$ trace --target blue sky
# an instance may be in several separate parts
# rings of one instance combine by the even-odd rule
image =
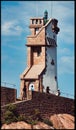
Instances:
[[[17,95],[19,98],[20,90],[20,74],[23,72],[27,65],[27,48],[25,45],[27,42],[27,36],[30,35],[29,25],[30,23],[30,18],[33,17],[43,17],[44,15],[44,11],[47,10],[48,12],[48,19],[52,18],[56,18],[58,21],[58,25],[60,29],[60,31],[57,36],[57,45],[58,43],[57,52],[58,80],[58,84],[59,88],[62,93],[60,93],[64,96],[67,96],[65,93],[71,94],[72,95],[67,95],[71,98],[74,98],[74,1],[29,1],[2,1],[1,4],[1,81],[17,85],[15,87],[17,90]],[[11,84],[10,87],[12,87]]]

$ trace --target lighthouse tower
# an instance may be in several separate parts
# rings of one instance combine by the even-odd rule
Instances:
[[[56,94],[58,89],[57,72],[57,35],[59,31],[59,28],[57,26],[58,20],[54,19],[52,19],[48,20],[48,13],[46,10],[44,13],[44,17],[31,18],[30,21],[30,26],[29,26],[31,33],[31,35],[27,37],[27,41],[26,45],[27,47],[27,67],[21,75],[20,78],[21,82],[20,89],[20,97],[22,98],[23,93],[23,89],[25,86],[26,94],[25,93],[27,100],[29,96],[29,90],[31,90],[32,85],[34,90],[35,91],[46,92],[47,87],[48,87],[50,91],[48,92],[55,94]]]

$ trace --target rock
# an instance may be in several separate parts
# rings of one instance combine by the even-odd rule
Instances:
[[[2,129],[55,129],[53,128],[60,129],[74,129],[74,122],[75,124],[74,120],[74,116],[73,116],[69,114],[55,114],[50,117],[50,121],[53,123],[53,127],[48,125],[43,122],[40,122],[40,121],[35,125],[32,126],[32,125],[22,121],[18,122],[14,122],[10,124],[6,125],[8,124],[4,124],[1,128]]]
[[[38,124],[33,126],[33,129],[55,129],[53,127],[46,124],[42,122],[38,122]]]
[[[26,123],[22,121],[18,122],[14,122],[10,124],[6,125],[8,124],[4,124],[1,129],[31,129],[31,125]]]
[[[55,114],[50,117],[50,121],[52,121],[54,128],[59,129],[74,129],[74,116],[73,116],[69,114]]]
[[[33,128],[31,125],[26,123],[27,122],[19,121],[21,122],[16,122],[6,125],[8,124],[4,124],[1,129],[54,129],[54,128],[42,122],[38,122],[38,124],[34,125],[33,124]]]

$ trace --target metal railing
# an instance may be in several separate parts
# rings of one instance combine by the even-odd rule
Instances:
[[[60,91],[60,96],[61,96],[69,98],[73,98],[74,100],[74,95],[72,94]],[[6,87],[10,87],[15,88],[16,85],[11,83],[3,82],[1,82],[1,86]],[[57,92],[55,91],[50,90],[49,92],[53,94],[55,94]]]
[[[14,84],[9,83],[5,82],[1,82],[1,86],[6,87],[10,87],[15,88],[16,85]]]
[[[60,91],[60,96],[70,98],[74,99],[74,95],[72,94]],[[54,91],[50,89],[49,93],[56,94],[57,91]]]
[[[66,97],[69,98],[74,98],[74,95],[72,94],[60,91],[60,96]],[[57,92],[53,91],[51,92],[54,94]]]
[[[74,95],[69,93],[66,93],[61,91],[60,94],[61,92],[61,96],[64,96],[70,98],[68,97],[73,98],[74,98]]]

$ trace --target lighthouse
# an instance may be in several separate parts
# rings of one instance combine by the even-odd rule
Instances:
[[[38,17],[30,18],[30,23],[29,27],[31,32],[31,35],[27,37],[27,44],[26,42],[27,50],[27,69],[26,67],[24,71],[20,76],[21,83],[20,86],[20,97],[22,98],[23,93],[23,89],[25,86],[26,94],[25,93],[27,100],[29,96],[29,89],[30,91],[32,86],[34,91],[42,92],[46,92],[47,88],[49,88],[49,92],[54,94],[56,95],[58,91],[58,87],[57,70],[57,35],[60,29],[57,27],[58,21],[57,19],[49,19],[48,21],[48,14],[47,10],[45,10],[44,15],[44,17]]]

